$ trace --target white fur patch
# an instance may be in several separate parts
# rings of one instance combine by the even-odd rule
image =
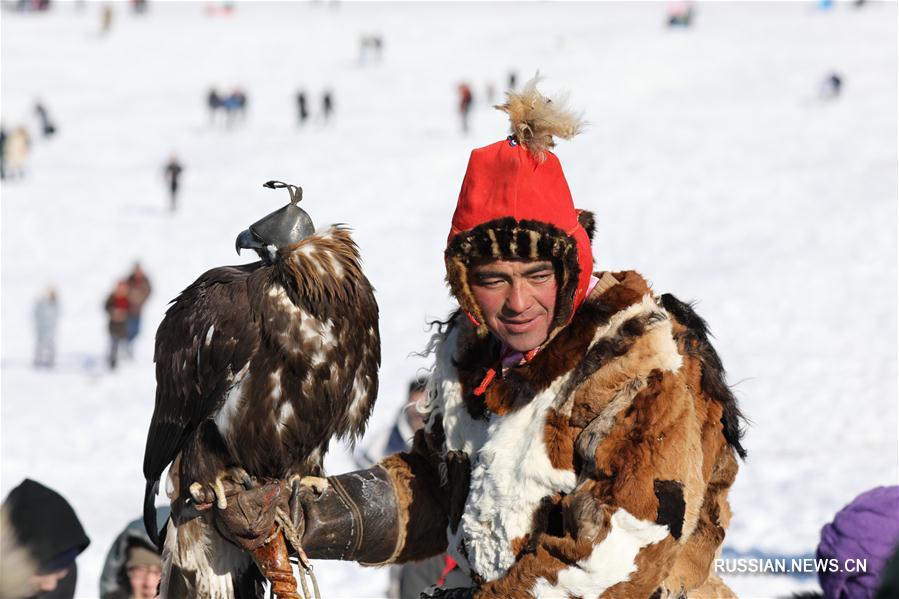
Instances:
[[[516,559],[511,547],[513,539],[522,537],[532,529],[534,513],[543,498],[559,491],[568,493],[577,485],[574,471],[555,469],[551,463],[545,443],[546,416],[560,387],[568,375],[559,378],[527,404],[502,416],[491,415],[487,432],[487,441],[470,456],[472,467],[470,488],[461,523],[450,545],[458,547],[460,540],[465,542],[471,567],[487,580],[493,580],[503,575]]]
[[[577,481],[573,471],[556,469],[551,464],[544,441],[546,414],[569,374],[559,378],[524,406],[503,416],[492,415],[489,422],[472,419],[463,405],[460,385],[452,365],[450,348],[456,347],[454,331],[439,349],[434,378],[440,381],[435,401],[440,407],[449,450],[461,450],[468,454],[472,465],[470,488],[461,522],[455,535],[449,534],[451,553],[464,569],[468,566],[487,580],[498,579],[515,561],[510,542],[531,530],[533,515],[543,498],[559,491],[570,492]],[[468,552],[468,561],[459,550],[463,541]]]
[[[668,534],[668,527],[639,519],[620,507],[611,517],[609,534],[595,546],[590,556],[559,572],[556,585],[540,577],[531,590],[531,594],[536,597],[598,596],[611,586],[629,579],[630,575],[637,570],[635,559],[641,549],[664,539]]]

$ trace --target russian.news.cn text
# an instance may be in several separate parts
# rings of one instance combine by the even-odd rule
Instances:
[[[809,558],[731,558],[729,559],[716,559],[714,565],[716,573],[733,574],[806,574],[829,573],[863,573],[867,571],[867,559],[849,559],[841,560],[834,558],[827,559]]]

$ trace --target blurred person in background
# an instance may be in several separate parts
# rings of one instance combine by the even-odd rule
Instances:
[[[322,96],[322,100],[321,104],[322,108],[322,120],[326,125],[330,120],[334,110],[334,102],[332,90],[325,90]]]
[[[5,127],[0,123],[0,180],[4,180],[6,177],[6,168],[5,147],[7,139],[7,135]]]
[[[35,104],[34,110],[39,120],[43,137],[52,137],[56,132],[56,127],[49,117],[48,111],[41,101],[37,101]]]
[[[400,411],[393,426],[383,430],[375,436],[370,444],[356,452],[355,461],[360,469],[371,468],[379,461],[395,453],[411,451],[415,433],[424,428],[425,422],[421,407],[425,405],[427,378],[422,377],[410,380],[406,402]],[[451,587],[470,586],[470,582],[451,557],[444,553],[424,560],[391,567],[388,596],[394,599],[419,599],[421,592],[435,584],[445,584],[449,576]]]
[[[508,73],[508,90],[515,90],[517,85],[517,73],[513,70]]]
[[[133,356],[133,344],[140,332],[140,327],[142,311],[143,307],[150,295],[152,290],[150,282],[143,270],[139,262],[134,265],[131,273],[126,280],[128,287],[127,345],[127,350],[129,357]]]
[[[694,14],[694,8],[692,2],[681,0],[669,2],[666,9],[667,15],[666,24],[670,27],[682,27],[686,28],[691,25]]]
[[[127,327],[129,311],[129,289],[127,281],[121,280],[116,283],[113,292],[106,298],[105,307],[108,317],[108,330],[110,337],[110,344],[108,358],[109,367],[114,370],[117,366],[121,349],[123,345],[127,344]]]
[[[835,72],[831,72],[823,79],[819,87],[819,98],[825,101],[839,99],[843,86],[843,77],[839,74]]]
[[[164,167],[164,176],[169,189],[170,197],[170,211],[173,212],[177,209],[177,200],[180,184],[180,178],[183,171],[183,166],[178,160],[176,155],[172,154],[169,160]]]
[[[461,120],[462,131],[467,133],[469,129],[469,123],[468,121],[469,115],[473,101],[473,97],[471,89],[466,83],[460,83],[458,86],[458,96],[459,100],[458,105],[458,110]]]
[[[233,92],[222,100],[222,106],[225,111],[226,117],[226,124],[229,128],[238,118],[242,122],[246,120],[247,95],[241,88],[235,88]]]
[[[0,533],[3,539],[0,549],[0,599],[70,599],[74,597],[77,578],[76,558],[88,547],[90,541],[71,505],[57,492],[33,480],[27,479],[9,493],[0,510]]]
[[[114,13],[112,5],[106,3],[101,10],[101,22],[100,35],[101,37],[109,34],[113,23]]]
[[[309,116],[306,94],[304,90],[298,90],[296,97],[298,124],[302,126],[305,124]]]
[[[209,119],[210,125],[214,125],[215,123],[217,111],[222,105],[222,100],[216,88],[209,88],[206,99],[207,108],[209,112]]]
[[[143,519],[139,518],[129,523],[113,542],[107,554],[99,583],[100,599],[149,599],[156,597],[162,570],[161,557],[149,537],[143,523]],[[170,512],[168,507],[158,507],[157,512],[157,527],[161,529]]]
[[[59,310],[57,293],[53,287],[49,287],[35,302],[33,311],[36,339],[34,361],[35,367],[53,368],[55,360],[56,334]]]
[[[3,145],[6,178],[14,178],[23,177],[25,172],[25,165],[29,155],[31,144],[31,140],[25,127],[20,126],[15,128],[12,132],[6,139]]]

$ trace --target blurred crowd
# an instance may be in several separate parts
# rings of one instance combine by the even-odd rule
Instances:
[[[143,308],[152,291],[151,283],[140,263],[135,263],[132,269],[127,276],[117,281],[103,304],[107,317],[107,328],[110,341],[106,360],[110,369],[115,369],[123,357],[131,359],[133,355],[133,346],[141,331],[141,321]],[[33,303],[33,320],[35,333],[34,364],[36,368],[52,369],[55,365],[57,353],[57,332],[60,313],[60,302],[56,287],[50,286],[43,291]]]

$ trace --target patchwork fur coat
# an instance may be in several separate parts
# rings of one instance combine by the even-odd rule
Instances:
[[[426,427],[415,439],[413,450],[381,461],[395,485],[400,505],[400,535],[391,562],[417,560],[448,550],[475,582],[477,598],[558,597],[712,597],[733,595],[711,570],[731,516],[727,496],[744,452],[740,444],[740,412],[725,382],[720,360],[708,341],[706,325],[689,307],[672,296],[655,297],[639,273],[598,273],[599,282],[568,325],[560,329],[530,362],[502,371],[479,396],[473,392],[500,355],[495,339],[478,336],[468,319],[458,314],[438,339]]]

